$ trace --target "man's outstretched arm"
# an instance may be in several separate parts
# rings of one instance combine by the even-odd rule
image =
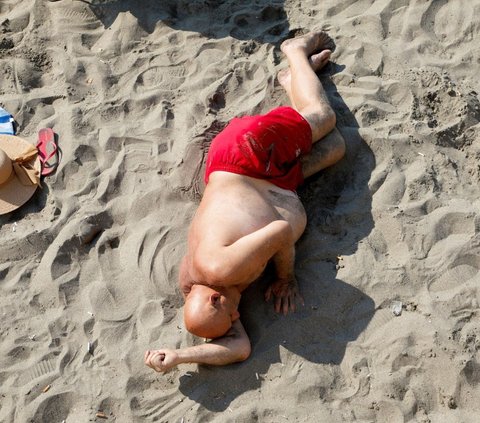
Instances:
[[[165,349],[146,351],[144,358],[145,364],[158,372],[165,372],[178,364],[187,363],[193,363],[213,365],[223,365],[246,360],[250,354],[251,348],[249,339],[240,320],[236,320],[227,334],[210,342],[200,345],[175,350]]]

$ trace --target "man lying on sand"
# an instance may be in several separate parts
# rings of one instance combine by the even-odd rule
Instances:
[[[223,365],[248,359],[251,349],[249,339],[241,323],[238,308],[242,292],[261,275],[269,261],[273,261],[276,271],[276,279],[266,291],[266,301],[273,297],[275,310],[285,314],[295,310],[297,302],[303,303],[294,274],[295,244],[302,234],[306,225],[305,211],[295,191],[303,179],[335,163],[344,156],[345,148],[344,140],[335,128],[336,118],[320,81],[315,72],[327,64],[335,43],[325,32],[312,32],[307,35],[284,41],[280,48],[288,59],[289,68],[280,72],[277,78],[291,99],[292,107],[280,107],[263,116],[249,116],[233,120],[212,142],[206,162],[206,189],[189,231],[187,253],[181,262],[179,282],[185,300],[184,317],[186,327],[192,334],[213,340],[204,344],[175,350],[162,349],[145,352],[145,363],[154,370],[163,372],[180,363],[200,363],[214,365]]]

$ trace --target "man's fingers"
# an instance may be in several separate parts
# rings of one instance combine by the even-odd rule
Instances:
[[[265,293],[265,301],[269,302],[271,297],[271,293],[272,291],[270,286],[269,289],[268,287]]]
[[[155,370],[156,370],[155,367],[154,363],[152,361],[152,355],[151,351],[147,351],[145,355],[145,361],[144,361],[147,366]]]
[[[155,352],[151,358],[150,361],[151,365],[150,365],[154,370],[158,372],[162,372],[164,371],[164,367],[163,362],[165,358],[165,354],[163,353]]]
[[[147,351],[146,352],[144,358],[146,366],[152,367],[152,359],[154,355],[154,352],[149,350]]]
[[[301,305],[304,306],[305,304],[303,296],[298,292],[297,291],[297,296]]]
[[[147,350],[144,355],[144,361],[146,365],[157,371],[162,371],[163,361],[164,361],[166,356],[165,353],[159,352],[160,351],[155,351]]]
[[[290,302],[290,310],[291,312],[295,312],[296,310],[296,303],[295,298],[292,298]]]
[[[272,298],[274,299],[274,308],[275,312],[279,313],[283,313],[285,316],[289,312],[295,312],[297,308],[297,300],[303,307],[305,304],[303,298],[296,287],[286,287],[280,290],[275,290],[271,286],[266,289],[265,295],[265,300],[268,301]]]
[[[165,354],[164,353],[156,352],[153,358],[153,360],[157,363],[161,365],[165,358]]]
[[[282,298],[280,297],[276,297],[275,300],[275,310],[278,314],[280,312],[282,304]]]

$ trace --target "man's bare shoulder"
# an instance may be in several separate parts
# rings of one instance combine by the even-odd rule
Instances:
[[[180,289],[185,298],[190,292],[193,284],[195,283],[190,274],[189,267],[189,263],[190,261],[187,255],[183,257],[183,258],[180,264],[179,275],[179,279],[178,281]]]

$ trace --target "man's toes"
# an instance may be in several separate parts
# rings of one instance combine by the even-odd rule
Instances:
[[[327,32],[321,31],[317,33],[318,38],[317,45],[317,51],[321,49],[326,49],[331,50],[332,53],[334,51],[336,46],[334,40],[326,33]]]
[[[331,51],[329,50],[324,50],[319,53],[310,56],[309,60],[313,70],[316,72],[321,69],[327,64],[329,60],[331,55]]]
[[[279,82],[282,86],[284,86],[289,83],[290,75],[290,70],[289,68],[285,68],[285,69],[280,70],[277,75],[277,78]]]

